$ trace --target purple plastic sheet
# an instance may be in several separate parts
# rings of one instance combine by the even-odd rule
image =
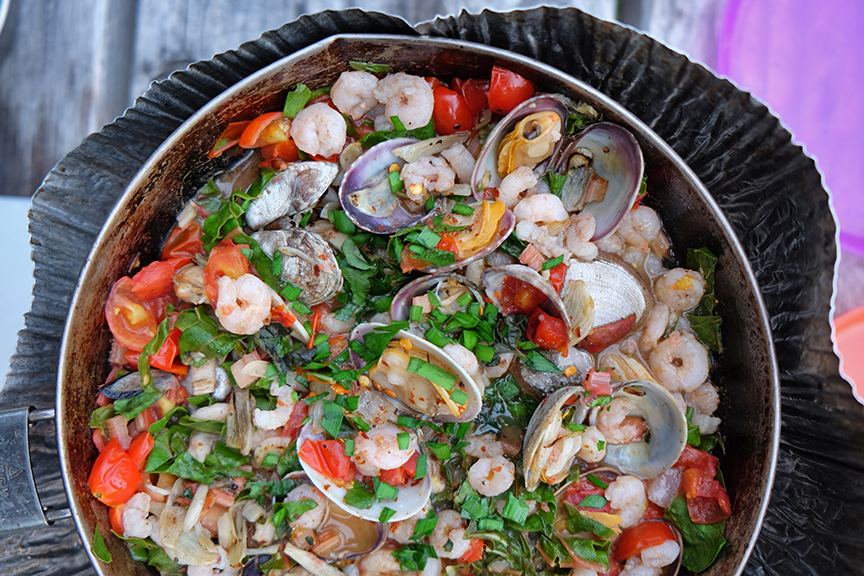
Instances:
[[[791,130],[796,138],[817,161],[833,198],[834,207],[840,224],[840,237],[842,246],[864,256],[864,136],[864,2],[845,0],[779,0],[772,2],[728,0],[719,41],[718,70],[768,104]]]

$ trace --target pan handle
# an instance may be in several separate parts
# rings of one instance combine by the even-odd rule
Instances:
[[[50,525],[56,520],[71,517],[71,512],[68,508],[56,509],[43,507],[38,496],[32,471],[29,450],[29,427],[32,423],[55,419],[54,409],[36,411],[29,407],[0,411],[0,534],[21,530],[32,529]]]

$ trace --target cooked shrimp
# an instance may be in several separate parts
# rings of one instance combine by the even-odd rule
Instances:
[[[629,221],[633,231],[639,234],[645,241],[650,242],[654,240],[661,232],[661,225],[660,218],[654,210],[644,205],[640,205],[628,213]]]
[[[151,497],[147,494],[143,492],[139,492],[131,497],[122,508],[122,520],[124,536],[138,538],[146,538],[150,536],[153,528],[152,523],[148,520]]]
[[[214,404],[200,408],[190,415],[191,418],[198,420],[211,420],[226,421],[229,413],[230,408],[227,403],[214,403]]]
[[[378,85],[378,79],[373,74],[363,71],[347,71],[342,73],[333,85],[330,92],[330,96],[334,104],[340,111],[355,120],[359,119],[367,112],[376,106],[378,102],[374,93]]]
[[[277,408],[267,411],[255,408],[253,415],[253,420],[256,426],[265,430],[274,430],[283,426],[287,423],[293,410],[295,403],[292,392],[291,386],[280,386],[278,382],[273,382],[270,387],[270,394],[277,398]]]
[[[464,538],[465,530],[466,527],[459,513],[453,510],[443,510],[438,515],[438,522],[433,532],[429,537],[429,544],[432,545],[439,558],[453,559],[458,558],[465,554],[471,548],[471,540]],[[453,543],[451,548],[448,552],[445,548],[448,542]]]
[[[496,456],[491,458],[487,457],[481,458],[471,466],[468,472],[468,479],[471,486],[479,493],[485,496],[496,496],[508,490],[515,480],[515,465],[502,456]]]
[[[702,298],[706,287],[706,282],[698,271],[675,268],[658,277],[654,283],[654,292],[658,300],[667,305],[674,311],[681,312],[694,308]]]
[[[606,454],[606,450],[605,446],[600,450],[600,442],[606,442],[605,436],[594,426],[588,426],[583,432],[580,439],[581,445],[580,449],[575,456],[586,462],[591,463],[602,461]]]
[[[700,386],[707,378],[709,370],[709,358],[707,350],[696,338],[692,333],[685,331],[681,332],[675,331],[670,334],[668,338],[659,344],[650,353],[648,359],[649,366],[661,384],[672,392],[691,392]]]
[[[260,544],[265,545],[271,543],[275,538],[276,528],[269,517],[262,523],[255,523],[255,530],[251,538]]]
[[[709,382],[705,382],[695,389],[685,395],[685,400],[688,405],[693,407],[695,411],[707,415],[713,414],[717,409],[719,405],[719,396],[714,386]]]
[[[590,241],[594,234],[596,229],[596,221],[593,215],[589,212],[584,211],[571,217],[566,236],[566,246],[575,256],[583,260],[591,261],[598,255],[598,247]]]
[[[397,436],[402,430],[390,424],[386,424],[372,428],[367,432],[360,432],[355,440],[355,448],[353,458],[361,474],[368,476],[377,476],[380,470],[389,470],[398,468],[407,462],[418,448],[418,442],[415,435],[411,434],[407,449],[400,449]]]
[[[627,528],[637,524],[644,514],[648,504],[645,486],[642,480],[634,476],[624,475],[611,482],[606,490],[605,495],[611,506],[612,512],[622,518],[621,528]]]
[[[552,235],[546,226],[539,226],[528,220],[523,220],[517,224],[515,231],[516,235],[522,240],[530,243],[544,255],[548,258],[557,257],[566,254],[567,250],[563,243],[563,238]]]
[[[341,250],[342,245],[348,236],[336,230],[334,225],[328,220],[321,218],[307,225],[306,230],[317,234],[327,241],[330,246],[336,250]]]
[[[448,162],[455,172],[459,182],[464,183],[469,183],[475,164],[475,159],[463,144],[457,143],[440,154],[448,161]]]
[[[227,276],[223,276],[217,280],[218,292],[218,298],[215,310],[216,315],[222,325],[226,330],[235,334],[248,335],[257,333],[263,326],[271,311],[271,298],[269,286],[252,274],[245,274],[234,280]]]
[[[543,479],[547,484],[554,485],[564,480],[568,474],[573,462],[575,455],[582,449],[581,437],[581,433],[565,433],[563,428],[559,433],[559,438],[551,445],[548,460],[542,473]]]
[[[187,569],[187,576],[235,576],[239,574],[239,570],[231,566],[227,557],[227,552],[219,545],[215,546],[218,551],[220,557],[219,561],[212,564],[204,565],[189,565]]]
[[[357,564],[359,576],[440,576],[442,572],[441,561],[437,558],[431,558],[427,559],[426,565],[422,572],[409,572],[402,570],[400,563],[393,557],[394,548],[385,546],[362,557]],[[346,575],[351,576],[349,572],[350,566],[344,569]]]
[[[471,376],[478,374],[480,366],[477,359],[473,352],[459,344],[449,343],[443,347],[443,351],[447,354]]]
[[[290,133],[298,148],[308,154],[329,157],[340,153],[345,145],[347,136],[347,126],[341,114],[323,102],[319,102],[305,108],[298,113],[291,126]]]
[[[405,164],[400,173],[400,177],[408,189],[417,184],[422,185],[425,190],[443,192],[451,189],[455,183],[456,173],[444,158],[433,156],[424,156],[413,162]]]
[[[542,223],[557,222],[565,220],[569,217],[568,213],[559,197],[552,194],[538,194],[522,199],[513,209],[513,213],[517,221],[527,220],[536,223]]]
[[[650,350],[657,346],[658,341],[662,338],[669,326],[672,318],[670,308],[665,304],[657,303],[651,311],[639,341],[639,345],[643,351]]]
[[[198,461],[203,463],[206,457],[212,450],[219,439],[217,436],[211,434],[195,431],[190,437],[188,451],[190,455]]]
[[[636,442],[643,438],[646,426],[645,419],[629,416],[636,408],[635,402],[627,398],[614,398],[609,404],[598,409],[596,420],[596,428],[605,436],[607,443],[618,445]]]
[[[494,366],[487,366],[483,368],[488,378],[498,378],[506,374],[515,355],[514,353],[507,352],[499,354],[499,363]]]
[[[716,432],[721,422],[721,419],[711,416],[702,414],[697,412],[698,413],[693,414],[691,421],[693,425],[698,426],[700,430],[700,434],[712,434]]]
[[[392,522],[387,525],[388,532],[388,536],[400,544],[406,544],[410,543],[418,520],[426,518],[428,513],[431,508],[431,500],[415,515],[399,522]]]
[[[678,544],[675,540],[667,540],[664,542],[654,546],[643,549],[641,553],[641,559],[643,564],[648,567],[657,568],[663,567],[673,563],[677,559],[680,552],[680,548]]]
[[[513,172],[507,175],[498,186],[499,200],[503,201],[507,207],[513,209],[521,199],[527,196],[526,192],[537,184],[538,178],[531,169],[526,166],[521,166]]]
[[[206,292],[204,286],[203,274],[204,268],[195,264],[190,263],[182,267],[173,275],[172,279],[176,296],[183,301],[195,304],[201,304],[207,301]]]
[[[623,240],[617,233],[613,233],[605,238],[596,242],[595,244],[599,250],[609,253],[615,254],[620,256],[624,251],[625,247]]]
[[[432,89],[424,78],[403,73],[397,72],[386,77],[378,82],[378,86],[374,89],[374,95],[380,103],[385,104],[385,114],[388,118],[396,116],[408,130],[426,126],[432,118],[434,106],[434,98]]]
[[[465,448],[466,454],[476,458],[491,458],[497,456],[503,456],[505,450],[494,433],[490,432],[485,434],[477,436],[471,435],[464,440],[470,444]]]
[[[327,504],[326,497],[311,484],[301,484],[288,493],[284,500],[287,502],[297,502],[307,500],[312,500],[317,505],[313,508],[305,512],[298,517],[288,518],[292,529],[301,529],[316,530],[323,522],[327,508]]]
[[[341,334],[350,332],[356,323],[355,317],[354,319],[353,315],[349,321],[343,321],[336,318],[336,315],[330,312],[322,312],[319,323],[319,329],[328,334]]]

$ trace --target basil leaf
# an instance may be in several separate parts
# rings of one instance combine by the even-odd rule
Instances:
[[[374,264],[370,264],[352,239],[348,236],[343,242],[341,249],[348,265],[356,269],[363,270],[369,270],[377,268]]]
[[[105,563],[112,563],[112,557],[101,534],[99,527],[97,523],[95,530],[93,543],[91,550],[96,557]]]
[[[353,69],[359,71],[364,71],[376,74],[387,74],[393,71],[392,67],[389,65],[370,62],[354,61],[349,61],[349,66]]]
[[[713,563],[720,551],[726,543],[723,533],[725,528],[725,521],[713,524],[695,524],[690,517],[685,498],[680,496],[675,498],[665,512],[664,518],[676,526],[682,535],[684,545],[683,554],[683,563],[685,567],[693,572],[701,572],[705,570]]]
[[[304,84],[300,84],[292,91],[287,94],[286,100],[283,109],[283,116],[292,119],[303,109],[312,97],[312,91]]]
[[[524,362],[528,367],[536,371],[554,373],[559,374],[564,372],[541,354],[535,350],[531,350],[525,357]]]

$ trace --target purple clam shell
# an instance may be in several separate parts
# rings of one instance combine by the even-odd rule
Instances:
[[[394,296],[389,312],[392,322],[409,320],[410,310],[414,296],[423,295],[439,282],[452,278],[456,278],[460,283],[464,285],[474,294],[478,301],[482,301],[482,296],[478,290],[463,276],[452,274],[438,274],[419,278],[407,284]]]
[[[504,137],[512,131],[517,123],[525,116],[539,111],[550,110],[556,111],[562,117],[562,133],[566,124],[568,109],[562,97],[549,94],[544,94],[530,98],[518,106],[502,119],[491,132],[480,152],[471,179],[472,190],[477,200],[482,200],[482,194],[478,191],[478,187],[486,172],[490,172],[491,176],[490,186],[496,187],[501,181],[496,170],[498,150],[500,144]],[[555,157],[563,141],[563,136],[555,145],[551,158]]]
[[[425,268],[419,271],[432,274],[443,274],[454,271],[463,267],[486,256],[496,249],[504,242],[514,229],[516,224],[515,217],[511,211],[507,209],[502,217],[499,226],[499,230],[497,234],[488,245],[469,257],[446,266],[435,268],[433,267]]]
[[[595,242],[603,239],[612,233],[633,205],[638,194],[643,175],[644,165],[643,154],[634,136],[627,130],[616,124],[602,122],[590,126],[582,132],[564,148],[554,162],[559,169],[565,167],[574,148],[588,148],[594,156],[593,165],[596,173],[608,181],[606,196],[602,202],[592,202],[586,205],[584,209],[594,215],[596,222],[596,229],[591,241]]]
[[[355,160],[346,171],[339,189],[340,204],[350,219],[359,227],[366,231],[378,234],[390,234],[416,224],[428,215],[427,213],[411,213],[400,204],[391,215],[380,219],[362,212],[347,197],[356,191],[373,186],[381,180],[382,175],[386,175],[389,167],[393,162],[403,166],[404,161],[393,154],[395,149],[418,142],[418,140],[411,138],[398,138],[383,142],[372,147]]]

